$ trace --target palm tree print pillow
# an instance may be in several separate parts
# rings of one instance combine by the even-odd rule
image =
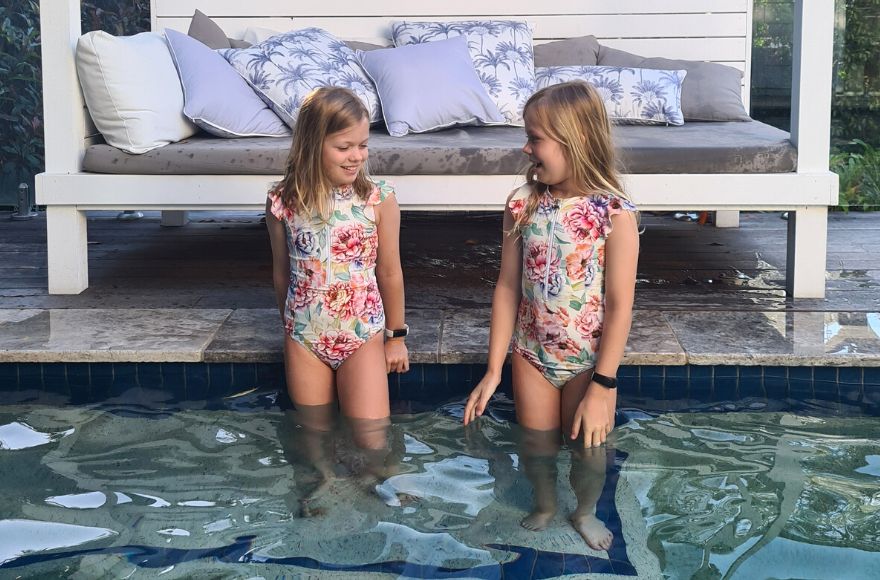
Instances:
[[[564,82],[582,80],[592,85],[600,94],[612,122],[624,124],[684,125],[684,119],[681,108],[681,87],[687,72],[683,70],[660,70],[613,66],[555,66],[536,68],[536,85],[537,89]]]
[[[245,49],[220,51],[226,59],[276,113],[292,128],[295,124],[302,101],[314,89],[326,86],[347,87],[360,97],[370,114],[371,123],[382,119],[376,88],[361,67],[355,54],[344,42],[320,28],[305,28],[276,35]]]
[[[483,86],[509,125],[523,126],[522,108],[535,89],[534,60],[531,28],[527,22],[510,20],[484,20],[486,21],[424,22],[396,21],[392,25],[392,41],[397,46],[442,40],[463,35],[467,40],[470,55]]]

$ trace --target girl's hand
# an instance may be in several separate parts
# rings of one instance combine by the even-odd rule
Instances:
[[[409,365],[408,350],[403,340],[397,339],[390,339],[385,342],[386,373],[395,372],[404,373],[409,371]]]
[[[465,408],[463,420],[465,426],[483,414],[487,405],[489,400],[497,388],[500,382],[500,378],[487,373],[469,395]]]
[[[583,429],[584,447],[597,447],[605,443],[608,434],[614,428],[614,413],[616,406],[616,389],[608,389],[592,381],[575,413],[571,430],[571,439],[575,440]]]

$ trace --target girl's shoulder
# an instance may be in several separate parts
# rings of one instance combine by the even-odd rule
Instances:
[[[518,218],[525,208],[528,200],[534,191],[534,187],[530,184],[526,183],[513,191],[508,198],[507,202],[507,206],[514,218]]]
[[[270,202],[270,211],[273,216],[280,221],[285,221],[293,216],[294,212],[287,207],[284,202],[282,197],[281,184],[277,184],[272,186],[268,192],[267,195]]]
[[[603,191],[590,196],[592,202],[605,208],[609,217],[620,213],[623,211],[637,212],[638,210],[634,203],[627,199],[617,194],[611,192]]]
[[[366,201],[366,205],[371,206],[379,205],[380,204],[391,196],[396,195],[393,184],[384,180],[378,180],[373,183],[373,188]]]

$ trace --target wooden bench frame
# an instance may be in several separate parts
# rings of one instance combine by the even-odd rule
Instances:
[[[593,33],[603,44],[650,56],[706,60],[735,66],[744,71],[743,99],[748,109],[751,50],[752,0],[579,0],[489,0],[477,3],[465,0],[406,3],[395,0],[337,0],[331,4],[265,0],[151,0],[152,30],[170,28],[185,31],[195,7],[210,15],[231,36],[239,37],[248,25],[284,30],[316,24],[347,40],[378,41],[388,38],[391,19],[443,20],[474,18],[520,18],[535,23],[535,43]],[[75,68],[74,49],[81,32],[79,0],[40,0],[46,156],[46,171],[37,176],[37,203],[47,207],[49,293],[78,294],[88,287],[87,210],[156,210],[182,212],[189,210],[255,210],[263,207],[267,186],[279,176],[241,175],[113,175],[82,172],[85,148],[99,138],[85,110]],[[829,150],[834,0],[795,0],[791,140],[798,150],[797,172],[778,174],[634,174],[624,176],[627,190],[642,210],[717,210],[721,224],[736,225],[739,210],[789,210],[786,274],[788,293],[797,298],[824,298],[828,206],[837,204],[837,176],[829,170]],[[444,175],[387,175],[397,185],[400,203],[405,210],[498,210],[519,176]]]

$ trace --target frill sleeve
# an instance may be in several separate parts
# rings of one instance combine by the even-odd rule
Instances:
[[[281,197],[280,193],[276,187],[268,192],[268,197],[271,202],[270,210],[273,216],[280,221],[285,221],[291,217],[292,217],[293,213],[290,209],[285,206]]]
[[[375,206],[380,204],[389,197],[396,195],[394,187],[392,184],[381,179],[380,181],[376,182],[374,188],[366,202],[366,206]]]
[[[528,198],[531,192],[530,186],[526,185],[514,191],[509,200],[507,205],[514,219],[519,219],[526,206]]]
[[[624,211],[636,212],[638,211],[636,207],[631,201],[616,195],[607,195],[607,221],[605,235],[610,234],[612,230],[612,216],[622,213]]]

